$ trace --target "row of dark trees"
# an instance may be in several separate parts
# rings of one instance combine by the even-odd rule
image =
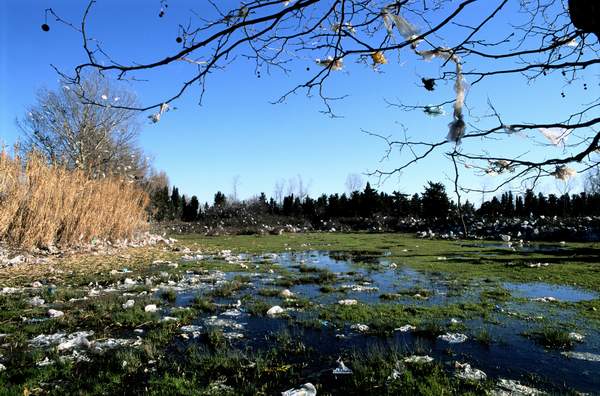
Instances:
[[[200,221],[207,217],[233,217],[240,208],[244,208],[245,213],[300,218],[312,221],[358,217],[366,218],[376,215],[402,218],[407,217],[426,219],[445,219],[457,216],[459,207],[448,196],[443,184],[428,182],[421,194],[410,195],[397,192],[390,193],[378,192],[368,183],[363,191],[355,191],[350,194],[324,194],[316,198],[308,196],[301,198],[292,194],[285,197],[279,202],[272,198],[268,199],[264,193],[253,199],[241,202],[229,200],[221,191],[215,194],[212,205],[206,203],[202,208],[196,196],[189,198],[180,194],[178,188],[174,187],[170,190],[166,187],[156,191],[152,197],[152,208],[153,216],[156,221]],[[486,201],[477,209],[468,201],[461,207],[463,215],[470,217],[500,218],[536,216],[548,216],[571,217],[600,215],[600,194],[588,194],[584,192],[579,194],[557,196],[553,194],[545,195],[528,190],[524,195],[518,195],[508,192]]]

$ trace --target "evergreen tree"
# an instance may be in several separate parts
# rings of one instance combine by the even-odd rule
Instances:
[[[443,183],[434,183],[429,181],[427,186],[426,186],[421,198],[422,212],[423,217],[428,218],[432,218],[445,219],[448,215],[450,207],[450,202],[445,190]]]

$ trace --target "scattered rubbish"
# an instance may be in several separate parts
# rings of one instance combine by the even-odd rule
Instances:
[[[438,339],[440,339],[444,341],[452,344],[457,343],[461,343],[465,342],[468,338],[465,334],[459,333],[446,333],[438,336]]]
[[[132,299],[128,300],[123,304],[122,303],[122,308],[125,309],[132,308],[135,304],[135,300],[130,300]]]
[[[550,141],[552,145],[559,146],[564,145],[568,137],[573,130],[572,129],[558,128],[537,128],[543,136]]]
[[[43,286],[41,282],[37,281],[36,281],[32,283],[31,287],[34,288],[41,288]]]
[[[276,316],[285,312],[285,310],[279,306],[278,307],[277,305],[272,307],[266,312],[267,316],[272,317]]]
[[[169,316],[166,316],[161,319],[161,322],[178,321],[178,318]]]
[[[354,324],[349,327],[353,330],[356,331],[363,333],[365,333],[369,331],[369,326],[364,324]]]
[[[394,329],[394,331],[404,332],[408,332],[416,330],[416,327],[412,325],[408,324],[403,326],[402,326],[398,328]]]
[[[343,59],[341,58],[337,58],[335,59],[331,56],[329,56],[325,59],[318,59],[320,58],[315,59],[315,62],[319,65],[324,67],[329,68],[332,70],[339,71],[343,69]]]
[[[411,355],[413,356],[406,357],[402,360],[406,363],[417,364],[431,363],[434,359],[433,358],[427,355]]]
[[[180,331],[187,332],[185,333],[190,333],[200,331],[202,330],[202,326],[196,325],[188,325],[180,327]]]
[[[41,361],[36,363],[36,366],[41,367],[49,366],[50,365],[54,364],[54,361],[49,359],[47,356]]]
[[[289,289],[285,289],[281,291],[279,295],[284,298],[290,298],[294,297],[294,295]]]
[[[578,172],[574,169],[563,165],[564,166],[557,166],[554,171],[550,174],[556,178],[557,179],[565,181],[572,177],[576,176]]]
[[[498,390],[493,394],[500,396],[529,396],[542,395],[542,392],[534,388],[523,385],[518,381],[505,379],[500,379],[497,384]]]
[[[337,367],[333,370],[333,374],[336,375],[349,375],[353,373],[351,369],[346,366],[340,357],[337,361],[338,367]]]
[[[481,381],[486,379],[487,375],[482,371],[478,369],[471,367],[469,363],[465,363],[455,362],[455,376],[462,379],[474,381]]]
[[[146,305],[144,309],[146,313],[147,312],[156,312],[157,310],[157,306],[154,304],[148,304],[150,305]]]
[[[428,105],[423,108],[424,113],[431,117],[436,117],[445,115],[446,113],[442,106],[434,106]]]
[[[346,299],[342,300],[339,300],[338,303],[340,305],[355,305],[359,302],[357,300],[353,299]]]
[[[33,306],[40,306],[45,304],[45,300],[39,297],[40,296],[35,296],[29,300],[29,304]]]
[[[557,302],[558,300],[557,298],[550,296],[546,297],[533,298],[532,301],[547,303],[550,302]]]
[[[69,350],[75,348],[81,347],[88,348],[90,347],[90,341],[86,338],[93,334],[93,332],[88,332],[83,331],[77,332],[72,334],[68,336],[66,340],[60,343],[57,347],[58,351],[62,351]]]
[[[298,388],[291,389],[283,392],[280,394],[283,396],[316,396],[317,392],[315,386],[311,383],[306,383],[304,384]]]
[[[584,335],[574,332],[570,332],[569,334],[569,338],[574,341],[579,342],[583,342],[583,341],[585,337]]]
[[[53,309],[49,309],[47,313],[50,318],[56,318],[64,316],[64,312],[57,310]]]

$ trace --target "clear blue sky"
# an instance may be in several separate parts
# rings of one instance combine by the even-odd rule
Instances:
[[[449,117],[430,118],[419,112],[406,113],[386,106],[384,99],[404,101],[421,105],[452,97],[452,84],[442,85],[431,95],[419,86],[420,76],[437,75],[439,62],[417,62],[408,57],[400,63],[393,59],[378,73],[363,65],[348,64],[344,72],[336,73],[330,82],[332,94],[351,94],[348,98],[336,104],[335,110],[344,118],[331,119],[320,113],[322,104],[301,94],[292,97],[284,104],[273,105],[269,102],[308,77],[307,64],[314,73],[316,66],[309,60],[292,65],[293,71],[288,77],[276,71],[270,77],[264,70],[259,80],[254,74],[252,65],[241,59],[223,71],[210,75],[203,106],[197,106],[198,92],[191,89],[177,104],[178,110],[167,113],[159,124],[152,125],[142,116],[141,146],[154,158],[155,167],[166,171],[172,182],[188,195],[195,194],[202,201],[211,200],[217,189],[230,194],[233,176],[240,175],[239,197],[245,198],[263,191],[271,196],[275,181],[301,175],[311,195],[345,191],[344,183],[348,173],[360,173],[380,167],[391,168],[399,159],[382,164],[378,163],[385,148],[379,141],[362,133],[361,128],[384,134],[400,136],[402,123],[413,137],[440,138],[446,136]],[[44,8],[51,7],[66,19],[79,22],[87,1],[63,0],[3,0],[0,4],[0,139],[11,145],[20,136],[14,122],[34,100],[36,90],[44,87],[55,89],[59,79],[50,63],[67,72],[83,58],[80,35],[48,18],[52,30],[45,34],[39,27],[44,21]],[[176,49],[177,24],[189,21],[191,7],[202,14],[204,1],[172,1],[164,18],[157,18],[159,0],[98,1],[92,13],[90,29],[117,59],[142,61],[157,60]],[[528,87],[521,76],[494,79],[474,86],[468,94],[467,103],[474,113],[485,114],[487,98],[491,100],[509,123],[559,120],[566,114],[565,107],[576,108],[569,98],[577,97],[577,103],[589,102],[597,96],[596,83],[586,92],[577,84],[566,87],[560,78],[548,78]],[[451,174],[451,164],[440,155],[435,155],[379,187],[385,191],[420,192],[427,180],[447,181],[445,174]],[[132,86],[143,103],[156,102],[177,88],[180,82],[179,69],[192,65],[176,66],[172,75],[159,77]],[[542,157],[544,152],[524,138],[514,137],[508,142],[470,142],[468,148],[472,152],[501,150],[505,153],[523,153],[529,147]],[[480,186],[494,182],[464,172],[464,178],[472,186]],[[480,7],[468,11],[466,18],[486,12]],[[516,18],[515,10],[508,8],[501,18]],[[598,68],[588,71],[588,82],[598,76]],[[451,28],[445,37],[449,45],[455,43]],[[484,126],[486,121],[471,118],[467,120]],[[543,187],[552,191],[555,182],[549,182]],[[567,93],[567,99],[560,98],[561,89]],[[478,64],[467,64],[468,69],[478,68]]]

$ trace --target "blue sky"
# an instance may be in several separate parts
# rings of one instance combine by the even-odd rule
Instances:
[[[446,134],[449,117],[430,118],[419,112],[406,113],[387,106],[383,99],[397,100],[423,105],[452,96],[452,84],[440,85],[432,95],[419,86],[420,76],[437,75],[439,63],[418,61],[408,55],[399,62],[393,60],[378,73],[363,65],[349,63],[343,72],[334,74],[329,86],[332,94],[350,94],[348,98],[335,104],[335,111],[344,118],[332,119],[320,113],[322,105],[317,98],[308,98],[301,93],[291,97],[283,104],[269,104],[283,93],[310,76],[306,66],[313,72],[318,68],[310,59],[294,63],[290,75],[275,72],[269,75],[263,70],[261,78],[256,77],[252,64],[240,58],[226,69],[209,76],[203,105],[198,107],[198,91],[193,89],[175,104],[179,110],[168,112],[158,124],[150,124],[142,114],[140,144],[154,159],[155,167],[166,171],[171,181],[185,193],[197,195],[201,201],[211,200],[215,191],[231,192],[233,178],[239,174],[239,197],[246,198],[262,191],[271,196],[275,181],[301,176],[311,195],[344,191],[347,174],[392,167],[400,161],[394,156],[389,162],[379,163],[385,148],[380,141],[361,132],[361,128],[387,135],[400,136],[404,124],[413,137],[442,139]],[[67,72],[84,58],[79,34],[49,18],[50,32],[44,33],[39,27],[44,21],[44,8],[51,7],[67,20],[79,21],[87,2],[70,0],[3,0],[0,4],[0,139],[10,145],[19,138],[14,119],[23,115],[26,107],[34,102],[36,90],[44,87],[54,89],[58,87],[58,77],[50,63]],[[158,18],[159,0],[120,1],[106,0],[98,3],[92,13],[90,29],[117,59],[143,61],[157,60],[176,48],[177,24],[189,21],[191,8],[203,13],[202,2],[172,1],[165,18]],[[523,78],[511,75],[472,86],[466,101],[473,114],[485,114],[487,99],[491,100],[509,123],[557,120],[576,104],[592,101],[597,90],[582,91],[580,83],[565,87],[560,77],[547,78],[529,86]],[[451,164],[441,155],[435,155],[379,187],[385,191],[419,192],[427,180],[444,181],[451,172]],[[168,75],[155,75],[148,83],[138,83],[131,86],[143,103],[156,102],[177,88],[183,74],[189,73],[190,65],[182,63],[171,68]],[[470,142],[468,148],[472,152],[501,150],[505,153],[520,154],[531,150],[530,156],[542,157],[556,148],[542,148],[521,137],[514,137],[505,142]],[[491,185],[494,181],[464,172],[464,180],[471,186]],[[484,11],[481,7],[467,11],[465,18],[481,15]],[[445,37],[450,45],[456,41],[451,28]],[[507,9],[501,18],[515,18],[515,10]],[[598,68],[588,71],[588,81],[598,77]],[[540,187],[549,191],[555,188],[552,180]],[[484,126],[487,121],[471,118],[467,120]],[[485,66],[469,63],[465,66],[474,69]],[[566,92],[567,99],[560,98],[560,91]]]

